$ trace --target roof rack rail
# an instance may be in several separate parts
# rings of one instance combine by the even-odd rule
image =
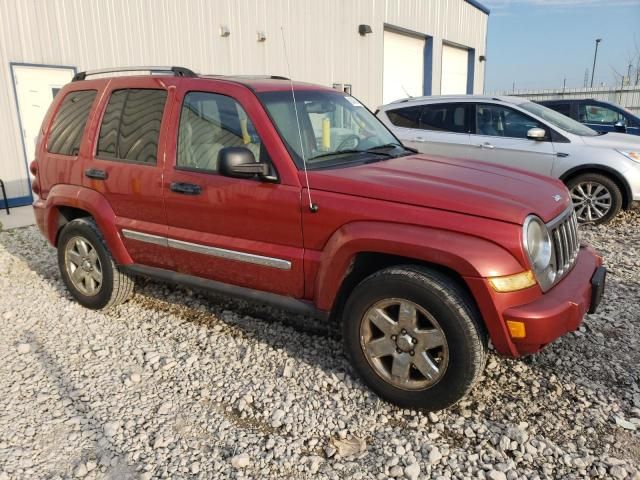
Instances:
[[[161,72],[172,72],[175,76],[182,77],[197,77],[198,75],[191,70],[184,67],[174,66],[133,66],[131,67],[118,67],[95,70],[79,72],[74,75],[72,82],[85,80],[86,76],[120,72],[138,71]]]

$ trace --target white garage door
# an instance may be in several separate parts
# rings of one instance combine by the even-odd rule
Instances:
[[[385,30],[384,35],[383,100],[385,104],[395,100],[406,98],[410,96],[423,96],[424,57],[425,39],[417,37]]]
[[[454,94],[466,94],[467,88],[468,50],[450,45],[443,44],[442,59],[441,95]]]

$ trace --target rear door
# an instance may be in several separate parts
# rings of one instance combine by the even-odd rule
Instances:
[[[436,103],[417,106],[409,106],[387,111],[387,116],[394,127],[394,131],[405,145],[415,148],[422,153],[458,158],[473,158],[474,153],[470,147],[470,136],[469,109],[470,103]]]
[[[184,80],[176,100],[177,107],[172,124],[176,125],[167,154],[167,161],[163,186],[167,211],[169,243],[177,272],[183,273],[245,287],[301,298],[303,294],[303,251],[301,217],[301,187],[297,181],[278,173],[277,163],[291,160],[282,156],[283,147],[275,144],[279,141],[268,118],[254,95],[246,87],[226,82],[203,84],[201,80]],[[229,178],[218,173],[218,155],[224,147],[243,147],[249,149],[258,160],[271,164],[278,181],[273,183],[252,179]]]
[[[157,267],[170,268],[172,264],[166,243],[167,221],[164,207],[163,186],[164,146],[162,140],[166,137],[169,109],[175,88],[170,85],[178,80],[170,77],[125,77],[111,80],[103,94],[94,127],[90,131],[96,133],[93,142],[93,151],[83,167],[84,185],[101,193],[108,200],[116,215],[116,225],[121,233],[126,247],[134,262]]]
[[[519,168],[550,176],[556,156],[553,144],[551,140],[551,131],[547,126],[518,110],[503,105],[484,103],[477,103],[475,107],[475,134],[471,135],[471,144],[482,160],[506,166]],[[543,141],[527,139],[527,132],[532,128],[543,128],[547,133]]]

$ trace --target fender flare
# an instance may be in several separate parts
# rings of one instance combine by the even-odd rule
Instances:
[[[488,240],[470,235],[427,227],[395,223],[363,221],[348,224],[340,228],[331,236],[321,254],[313,295],[317,308],[328,311],[332,310],[334,301],[356,255],[360,253],[378,253],[406,257],[442,266],[454,271],[462,277],[483,277],[508,275],[521,272],[525,269],[512,254],[502,247]]]
[[[133,262],[125,247],[116,227],[116,215],[108,201],[103,195],[96,191],[88,188],[75,185],[58,184],[52,187],[47,196],[45,203],[45,226],[48,239],[52,245],[56,246],[58,234],[61,228],[59,207],[71,207],[85,211],[93,217],[103,236],[111,253],[118,264],[132,264]]]

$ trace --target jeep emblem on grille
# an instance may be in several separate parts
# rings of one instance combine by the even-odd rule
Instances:
[[[562,197],[559,195],[554,195],[553,197],[556,202],[559,202],[560,201]]]

